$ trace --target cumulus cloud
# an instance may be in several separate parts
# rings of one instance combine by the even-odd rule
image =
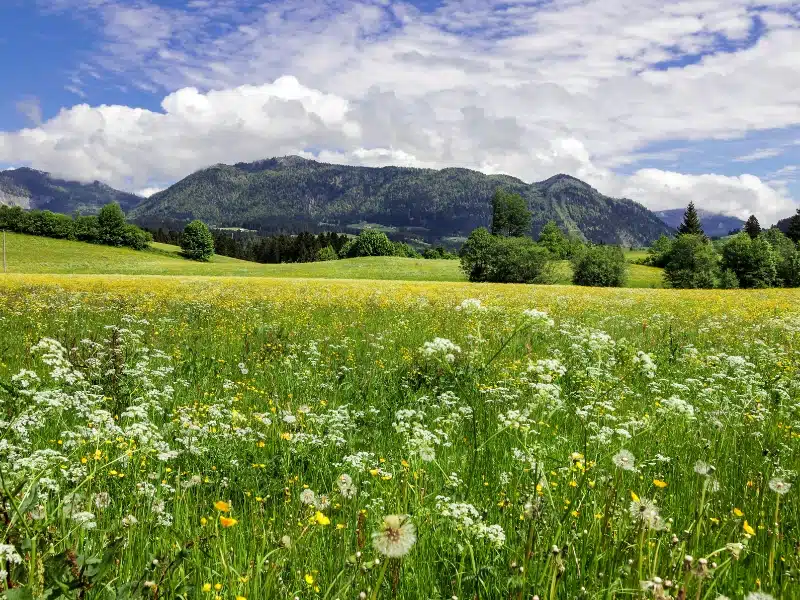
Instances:
[[[406,3],[387,0],[329,0],[325,2],[194,0],[180,9],[146,0],[47,0],[48,9],[98,19],[103,32],[95,54],[72,74],[70,86],[84,94],[84,81],[114,77],[145,90],[165,90],[161,111],[83,104],[66,109],[46,123],[18,132],[0,133],[0,161],[29,162],[65,176],[98,179],[132,190],[164,186],[203,166],[295,153],[335,162],[372,165],[459,166],[511,174],[532,182],[563,171],[584,179],[605,193],[628,196],[654,208],[681,206],[691,199],[701,206],[738,215],[754,212],[767,223],[793,208],[783,179],[766,181],[753,176],[688,175],[666,170],[641,169],[626,177],[614,171],[621,165],[647,161],[646,146],[662,141],[723,139],[800,124],[799,22],[788,1],[712,0],[666,4],[658,0],[553,0],[549,2],[453,0],[428,13]],[[742,162],[769,156],[748,151]]]

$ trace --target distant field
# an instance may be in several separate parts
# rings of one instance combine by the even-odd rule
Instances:
[[[125,248],[116,248],[86,243],[7,233],[8,271],[14,273],[125,274],[130,275],[184,275],[311,278],[442,281],[465,281],[457,260],[431,260],[394,257],[371,257],[312,263],[261,264],[216,255],[209,263],[200,263],[187,260],[180,256],[178,247],[166,244],[154,243],[150,250],[141,252]],[[662,287],[661,269],[636,265],[631,265],[628,286],[637,288]],[[564,260],[558,265],[559,283],[569,284],[571,275],[569,264]]]

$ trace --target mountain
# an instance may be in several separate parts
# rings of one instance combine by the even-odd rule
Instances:
[[[44,172],[28,168],[0,171],[0,204],[15,205],[30,209],[44,209],[59,213],[70,214],[77,212],[84,214],[92,214],[98,212],[103,205],[112,202],[118,202],[123,210],[127,212],[142,201],[142,197],[114,189],[97,181],[87,184],[55,178]]]
[[[696,209],[704,231],[710,237],[718,237],[728,235],[731,231],[740,229],[744,226],[745,222],[738,218],[708,211],[701,209]],[[682,222],[685,210],[684,208],[678,208],[668,210],[656,211],[655,214],[666,224],[673,229],[677,229]]]
[[[552,219],[565,229],[579,232],[592,241],[637,246],[649,243],[670,230],[657,216],[636,202],[604,196],[584,182],[566,175],[557,175],[542,182],[529,184],[508,175],[489,175],[463,168],[448,168],[440,170],[399,167],[375,168],[328,164],[293,156],[229,165],[220,164],[198,171],[145,200],[132,211],[131,218],[145,225],[201,219],[214,226],[270,229],[326,226],[342,230],[349,226],[367,223],[380,225],[398,232],[416,235],[429,241],[468,235],[471,230],[490,223],[492,195],[497,187],[521,194],[532,210],[534,232]]]

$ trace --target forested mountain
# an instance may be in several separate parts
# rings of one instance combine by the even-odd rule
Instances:
[[[725,236],[734,230],[739,230],[746,224],[741,219],[700,209],[696,209],[704,231],[709,237],[716,237]],[[658,217],[671,228],[677,229],[683,219],[685,207],[659,211],[654,212]]]
[[[353,225],[366,222],[418,235],[429,241],[449,237],[465,236],[476,227],[490,224],[491,197],[497,187],[522,194],[533,213],[533,233],[552,219],[565,229],[582,234],[591,241],[643,246],[670,230],[657,216],[636,202],[604,196],[584,182],[566,175],[557,175],[543,182],[529,184],[507,175],[488,175],[468,169],[450,168],[439,170],[398,167],[373,168],[330,164],[291,156],[229,166],[220,164],[197,172],[145,200],[129,215],[138,222],[149,226],[198,218],[216,227],[243,227],[262,230],[283,228],[324,227],[341,230]]]
[[[96,214],[102,206],[111,202],[117,202],[126,212],[142,201],[142,197],[114,189],[97,181],[87,184],[55,178],[44,172],[28,168],[0,171],[0,204],[19,206],[28,209],[39,209],[66,214],[78,212],[82,214]]]

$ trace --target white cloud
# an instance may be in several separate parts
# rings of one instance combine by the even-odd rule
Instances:
[[[623,194],[655,208],[682,206],[691,198],[705,208],[738,214],[753,211],[766,222],[792,209],[785,186],[778,181],[766,183],[752,176],[686,175],[647,168],[625,178],[612,169],[649,156],[640,150],[658,141],[723,139],[800,124],[800,27],[786,10],[791,0],[777,0],[766,8],[754,0],[706,0],[666,4],[658,0],[553,0],[548,3],[452,0],[430,15],[408,4],[379,0],[276,1],[263,6],[255,1],[192,0],[183,11],[140,0],[133,4],[115,0],[48,0],[48,8],[99,19],[104,33],[96,56],[81,66],[70,82],[76,92],[86,93],[86,82],[110,77],[143,90],[165,89],[162,113],[121,106],[76,105],[36,128],[0,135],[0,161],[25,161],[66,176],[99,179],[129,189],[162,187],[200,167],[299,152],[332,161],[374,165],[457,166],[509,173],[531,182],[562,171],[585,179],[606,193]],[[721,35],[732,48],[746,39],[756,11],[768,28],[757,44],[744,51],[720,52]],[[695,64],[657,72],[651,65],[690,53],[709,54]],[[662,156],[686,161],[677,151]]]
[[[783,150],[779,148],[765,148],[763,149],[758,149],[745,155],[740,156],[733,159],[736,162],[749,162],[780,156],[783,152]]]

